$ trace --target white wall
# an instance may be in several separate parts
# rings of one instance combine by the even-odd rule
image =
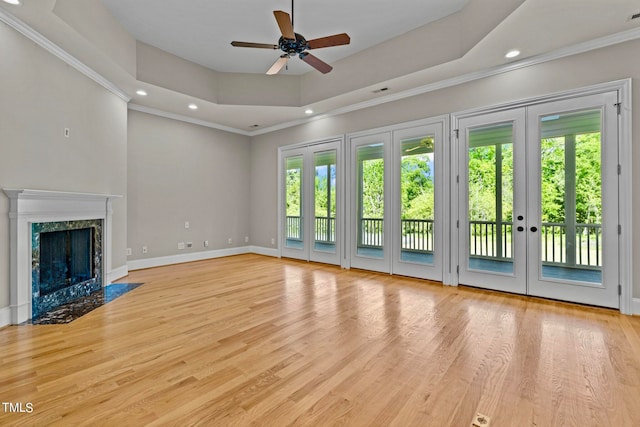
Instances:
[[[633,41],[505,73],[469,83],[342,115],[314,121],[295,127],[259,136],[253,138],[251,168],[256,172],[251,179],[252,204],[251,221],[251,233],[256,245],[269,247],[271,238],[277,235],[277,147],[307,141],[317,140],[336,135],[450,113],[467,109],[492,105],[631,77],[634,81],[633,99],[640,99],[640,54],[640,41]],[[640,212],[640,174],[633,174],[634,212]],[[636,105],[633,117],[634,142],[637,147],[640,131],[640,106]],[[640,226],[634,229],[634,265],[640,265]],[[640,297],[640,268],[634,271],[634,297]],[[633,164],[640,166],[640,150],[636,149],[633,154]]]
[[[133,253],[129,261],[229,248],[248,245],[244,240],[249,233],[250,189],[250,144],[249,137],[151,115],[130,110],[128,133],[128,244]],[[192,249],[177,250],[177,242],[194,242]],[[142,254],[142,246],[147,246],[148,254]],[[203,244],[204,240],[209,240],[209,247],[205,248]],[[191,227],[185,230],[185,221],[189,221]],[[228,245],[229,237],[233,243]]]
[[[0,188],[26,188],[126,195],[127,167],[127,106],[125,102],[0,22],[0,136]],[[8,218],[9,202],[4,193],[0,193],[0,311],[9,305],[9,225]],[[112,265],[115,269],[126,265],[126,198],[114,200]],[[64,128],[70,128],[70,139],[63,136]]]

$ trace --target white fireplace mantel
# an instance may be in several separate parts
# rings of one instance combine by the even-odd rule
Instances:
[[[10,200],[9,218],[10,222],[10,300],[11,320],[12,324],[18,324],[30,319],[32,315],[32,268],[31,223],[103,219],[103,256],[102,260],[103,272],[103,280],[107,280],[111,273],[112,233],[112,199],[123,197],[118,195],[64,192],[26,189],[3,189]]]

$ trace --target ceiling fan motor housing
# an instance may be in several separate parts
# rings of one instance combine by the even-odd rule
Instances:
[[[285,38],[281,36],[278,42],[278,47],[284,52],[290,55],[294,55],[299,54],[303,52],[308,48],[308,44],[306,40],[301,34],[295,33],[295,40]]]

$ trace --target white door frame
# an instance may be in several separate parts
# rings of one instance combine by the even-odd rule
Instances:
[[[303,210],[309,210],[313,203],[313,183],[306,179],[307,169],[313,170],[313,156],[308,155],[323,145],[336,150],[337,158],[336,171],[338,175],[336,190],[337,190],[336,231],[336,248],[337,254],[334,261],[333,257],[315,257],[314,261],[336,263],[343,266],[344,235],[343,228],[345,211],[344,204],[344,161],[342,160],[344,143],[344,136],[337,136],[324,139],[278,147],[277,186],[278,219],[277,228],[278,258],[289,256],[309,261],[312,257],[311,240],[308,239],[313,235],[309,232],[313,229],[312,225],[305,221],[304,228],[305,237],[304,242],[304,249],[297,254],[290,249],[285,248],[284,223],[286,213],[284,207],[285,196],[284,183],[284,160],[289,154],[303,156],[303,174],[302,178],[303,196]]]
[[[460,119],[484,113],[501,111],[538,104],[613,91],[617,91],[619,108],[618,121],[618,163],[619,167],[618,184],[619,200],[618,204],[620,233],[618,242],[619,252],[620,312],[624,314],[633,314],[633,251],[632,238],[633,234],[632,215],[632,83],[630,78],[557,93],[486,107],[467,110],[451,114],[451,136],[452,142],[457,140],[457,132]],[[452,285],[459,285],[459,275],[455,272],[460,262],[458,244],[460,230],[454,226],[459,219],[457,201],[459,197],[459,184],[456,185],[456,179],[459,174],[458,166],[459,144],[452,144],[450,168],[451,176],[451,225],[450,229],[451,239],[451,274],[444,278]]]
[[[449,128],[450,116],[447,114],[438,116],[346,134],[345,138],[348,152],[343,163],[346,189],[344,188],[345,201],[344,206],[346,210],[343,225],[345,246],[343,264],[343,268],[358,267],[352,264],[352,257],[356,243],[351,217],[355,215],[354,190],[352,182],[353,174],[353,141],[384,135],[388,140],[388,151],[385,155],[385,193],[392,196],[398,184],[398,180],[396,168],[398,163],[397,154],[393,151],[395,135],[401,135],[408,130],[430,126],[441,126],[442,138],[435,178],[441,183],[436,183],[436,215],[439,215],[439,227],[438,238],[441,243],[436,249],[442,254],[438,266],[441,272],[434,272],[427,268],[426,273],[409,274],[413,277],[427,277],[434,273],[445,284],[451,284],[450,276],[451,271],[449,233],[450,227],[450,216],[446,214],[451,204],[451,189],[450,175],[447,170],[451,157],[451,142],[449,138]],[[408,274],[407,270],[394,271],[393,257],[396,252],[391,234],[391,226],[397,222],[396,217],[400,212],[391,200],[396,197],[390,197],[386,203],[385,216],[385,254],[384,267],[380,261],[377,268],[371,270],[388,272],[392,274]]]

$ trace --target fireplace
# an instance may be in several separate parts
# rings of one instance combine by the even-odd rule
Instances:
[[[32,318],[36,318],[50,310],[79,298],[90,294],[100,289],[102,285],[102,220],[87,220],[79,221],[32,223]]]
[[[111,256],[112,200],[122,196],[102,194],[77,193],[22,189],[3,189],[10,201],[10,307],[12,324],[20,324],[68,301],[90,294],[109,282],[111,271]]]

